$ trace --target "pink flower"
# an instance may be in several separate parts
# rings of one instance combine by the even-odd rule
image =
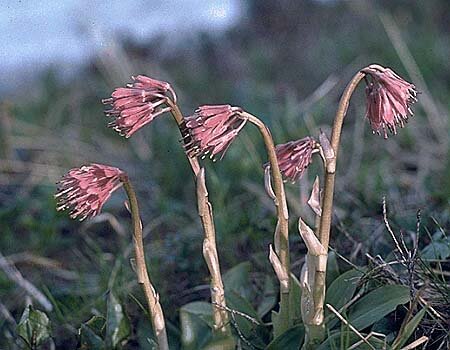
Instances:
[[[142,75],[132,77],[134,82],[123,88],[121,87],[114,90],[110,98],[102,100],[103,104],[113,106],[110,110],[105,111],[106,116],[111,117],[112,121],[107,125],[120,133],[119,134],[128,138],[143,126],[149,123],[155,118],[171,109],[166,103],[169,98],[166,93],[170,92],[172,101],[176,104],[176,96],[170,85],[166,82],[158,81]]]
[[[276,153],[281,173],[286,178],[293,182],[297,181],[302,176],[312,160],[312,156],[318,149],[316,140],[311,137],[306,137],[302,139],[281,144],[276,146]],[[269,165],[267,162],[265,166]]]
[[[126,175],[123,171],[117,168],[99,164],[90,164],[90,165],[72,169],[64,176],[58,184],[58,189],[55,195],[57,202],[57,211],[61,210],[70,209],[70,218],[80,217],[80,221],[98,214],[104,204],[115,190],[122,186],[121,180],[121,176]]]
[[[371,77],[370,81],[366,78],[367,88],[366,86],[367,105],[366,116],[369,120],[374,133],[381,134],[381,131],[386,139],[388,137],[387,129],[391,132],[397,134],[397,126],[403,127],[407,121],[409,115],[414,115],[410,107],[413,103],[417,101],[417,92],[414,85],[404,80],[390,69],[377,65],[371,65],[361,71]]]
[[[184,140],[184,146],[187,154],[191,157],[202,155],[203,157],[210,153],[210,159],[222,152],[221,159],[226,151],[245,124],[248,119],[240,117],[241,108],[228,105],[206,105],[198,108],[192,116],[185,117],[184,123],[182,131]]]

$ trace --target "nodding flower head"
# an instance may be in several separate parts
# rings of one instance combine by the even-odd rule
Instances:
[[[167,82],[158,81],[142,75],[132,77],[133,82],[124,87],[115,88],[110,98],[102,100],[103,104],[113,106],[104,113],[113,120],[107,125],[120,133],[119,134],[128,138],[143,126],[149,123],[155,118],[160,115],[172,109],[166,103],[169,98],[176,104],[176,94]]]
[[[407,121],[409,116],[413,116],[413,112],[410,107],[413,103],[417,101],[417,91],[414,85],[408,82],[403,79],[390,69],[375,64],[369,66],[361,71],[366,74],[366,89],[367,103],[366,116],[369,120],[374,133],[381,134],[386,138],[388,137],[387,130],[394,134],[397,134],[397,126],[403,127]]]
[[[294,182],[302,177],[306,169],[312,161],[312,154],[319,151],[317,141],[311,137],[306,137],[299,140],[287,142],[276,146],[276,154],[280,170],[284,178]],[[269,167],[269,162],[264,165]]]
[[[60,180],[55,197],[57,200],[57,211],[62,210],[69,209],[70,218],[75,218],[79,217],[80,221],[90,217],[96,216],[101,210],[104,204],[115,190],[122,186],[121,177],[125,175],[123,171],[114,167],[98,164],[90,164],[90,165],[72,169]]]
[[[184,145],[187,154],[191,157],[200,156],[204,157],[209,154],[212,159],[218,154],[222,152],[221,159],[232,142],[246,123],[247,119],[241,116],[242,109],[239,107],[233,107],[229,105],[206,105],[198,108],[193,115],[184,118],[182,130]]]

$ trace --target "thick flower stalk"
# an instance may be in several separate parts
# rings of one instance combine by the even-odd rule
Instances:
[[[332,216],[336,166],[338,155],[343,124],[348,108],[351,96],[360,82],[364,79],[366,83],[366,94],[367,98],[366,115],[375,133],[382,134],[387,138],[387,129],[396,135],[398,126],[403,127],[409,116],[412,115],[411,104],[417,101],[416,97],[417,93],[415,87],[401,78],[390,69],[377,65],[371,65],[357,72],[347,86],[340,100],[332,128],[331,141],[328,140],[325,134],[321,134],[320,140],[325,166],[325,182],[322,199],[320,223],[318,233],[319,240],[324,252],[328,252]],[[313,299],[322,303],[316,306],[316,316],[319,308],[323,311],[322,289],[325,284],[324,273],[317,269],[313,283]],[[325,335],[320,318],[316,317],[313,330],[309,335],[305,348],[312,349],[323,339]]]
[[[365,74],[366,84],[367,107],[366,116],[369,120],[375,134],[383,134],[386,139],[388,137],[387,130],[395,134],[397,133],[397,127],[403,127],[407,121],[409,116],[413,115],[411,108],[412,103],[417,102],[417,91],[414,85],[404,80],[390,69],[375,64],[361,70]]]
[[[194,115],[186,118],[182,130],[187,155],[200,155],[205,156],[209,154],[211,158],[220,153],[224,154],[247,121],[257,126],[263,138],[268,156],[274,187],[274,202],[277,209],[277,215],[278,219],[274,237],[275,254],[271,254],[271,260],[280,282],[280,325],[279,329],[280,333],[288,329],[290,325],[289,308],[290,272],[288,226],[288,213],[283,182],[276,155],[275,146],[269,129],[261,120],[238,107],[233,107],[229,105],[210,105],[199,107]]]
[[[373,127],[375,132],[380,131],[380,127],[387,138],[386,128],[395,131],[396,122],[401,126],[406,119],[408,114],[412,114],[410,107],[411,103],[416,102],[416,91],[413,85],[407,82],[394,73],[391,69],[376,65],[369,65],[358,72],[352,79],[347,86],[340,100],[333,125],[331,139],[331,148],[333,155],[327,162],[322,209],[322,217],[319,234],[321,243],[328,249],[329,238],[331,223],[335,176],[335,171],[338,154],[343,123],[346,115],[351,96],[362,79],[366,78],[367,89],[367,99],[366,114]],[[367,76],[371,77],[373,81],[367,80]],[[327,166],[329,162],[334,166]]]
[[[111,105],[111,109],[105,111],[105,115],[112,119],[108,125],[119,133],[119,134],[128,138],[141,128],[152,121],[160,115],[172,109],[166,104],[168,97],[176,103],[176,95],[170,85],[166,82],[159,81],[142,75],[132,77],[133,82],[124,87],[116,88],[110,97],[101,101],[106,105]]]
[[[231,331],[229,324],[229,317],[226,308],[226,303],[217,247],[212,205],[209,201],[209,196],[206,185],[205,174],[205,169],[200,166],[197,156],[201,154],[196,152],[189,155],[185,146],[187,157],[189,161],[195,177],[197,194],[197,203],[198,211],[204,233],[203,248],[203,255],[211,277],[211,300],[213,304],[213,312],[214,326],[215,330],[223,335],[229,335]],[[169,102],[172,108],[171,112],[177,124],[183,137],[184,146],[190,140],[186,123],[186,119],[182,114],[178,107],[175,103]]]
[[[133,226],[135,248],[136,270],[138,281],[142,286],[147,303],[154,333],[157,341],[159,350],[169,350],[168,342],[163,312],[159,300],[159,296],[155,290],[151,282],[147,267],[146,266],[142,227],[137,198],[134,190],[127,176],[123,175],[121,179],[129,200],[129,209],[131,213]]]
[[[325,280],[327,256],[327,252],[322,245],[313,231],[300,219],[299,222],[299,232],[307,247],[308,251],[302,270],[300,281],[302,290],[301,303],[302,317],[305,328],[305,343],[309,345],[304,349],[312,349],[319,343],[324,331],[323,318],[323,309],[325,293]],[[276,153],[281,172],[284,178],[294,182],[303,176],[307,168],[312,161],[312,157],[314,153],[320,153],[323,159],[327,159],[322,145],[313,138],[308,136],[299,140],[289,142],[276,146]],[[311,196],[308,203],[316,215],[316,227],[320,225],[321,208],[320,207],[320,190],[318,178],[316,178]],[[269,168],[269,163],[264,165]],[[267,192],[272,193],[271,188]]]
[[[171,112],[182,134],[185,129],[185,120],[177,104],[175,93],[168,83],[155,80],[142,75],[132,79],[136,81],[125,88],[117,88],[110,99],[102,100],[106,104],[112,104],[112,110],[105,111],[106,115],[110,116],[114,119],[110,125],[123,136],[129,137],[135,132],[152,121],[156,117],[166,112]],[[223,335],[231,333],[224,294],[224,290],[217,251],[212,206],[208,199],[208,194],[206,189],[204,169],[200,167],[196,154],[192,153],[187,157],[193,171],[196,180],[198,209],[205,237],[203,244],[203,254],[211,276],[211,299],[214,306],[213,312],[215,330]]]
[[[126,173],[119,169],[114,167],[98,164],[90,164],[90,165],[72,169],[62,178],[55,196],[57,200],[57,210],[69,209],[71,218],[80,217],[80,220],[97,215],[101,210],[104,204],[115,190],[123,185],[129,198],[129,205],[132,216],[133,224],[134,241],[136,264],[136,271],[138,279],[138,283],[142,285],[147,302],[154,332],[157,339],[158,345],[160,350],[169,350],[163,312],[159,301],[159,297],[154,288],[151,282],[146,265],[143,242],[142,228],[136,196]]]
[[[277,223],[274,238],[274,244],[276,256],[279,260],[283,273],[277,273],[280,284],[280,289],[279,332],[276,336],[280,335],[291,326],[289,298],[290,290],[290,263],[288,222],[289,217],[285,192],[284,185],[277,157],[275,145],[270,130],[260,119],[245,111],[240,113],[242,118],[248,119],[248,121],[256,126],[260,132],[264,142],[270,166],[270,171],[273,182],[274,202],[277,212]],[[275,259],[272,259],[272,264],[276,272],[278,264],[274,264]],[[279,278],[285,276],[285,280]]]

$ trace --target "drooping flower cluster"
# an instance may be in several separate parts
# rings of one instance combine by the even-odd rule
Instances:
[[[116,88],[113,92],[110,98],[102,100],[103,104],[112,106],[112,108],[105,111],[106,116],[113,118],[108,126],[119,132],[119,134],[128,138],[145,125],[149,123],[155,118],[171,109],[166,103],[169,97],[176,104],[176,95],[169,83],[156,80],[142,75],[132,76],[133,82],[125,87]],[[166,95],[170,93],[170,97]]]
[[[395,134],[397,133],[397,126],[403,127],[408,120],[408,116],[413,115],[410,105],[417,101],[417,92],[414,85],[404,80],[390,69],[377,65],[371,65],[361,71],[371,77],[371,79],[366,79],[367,86],[366,87],[367,105],[366,116],[369,120],[374,133],[382,134],[387,138],[387,130]]]
[[[90,164],[90,165],[72,169],[64,176],[58,184],[58,188],[55,197],[57,200],[57,211],[61,210],[70,209],[69,215],[72,219],[79,217],[80,221],[90,217],[96,216],[101,210],[104,204],[115,190],[122,186],[121,177],[126,174],[121,170],[114,167],[98,164]]]
[[[312,156],[315,151],[318,150],[318,143],[313,137],[306,137],[299,140],[287,142],[276,146],[276,153],[279,166],[281,172],[284,177],[292,182],[294,182],[301,178],[307,168],[312,161]],[[270,166],[267,162],[264,166]]]
[[[209,154],[211,158],[222,152],[221,159],[232,142],[246,123],[247,119],[240,116],[241,108],[228,105],[206,105],[198,108],[193,115],[186,117],[182,128],[184,147],[188,156],[192,157],[199,156],[205,156]]]

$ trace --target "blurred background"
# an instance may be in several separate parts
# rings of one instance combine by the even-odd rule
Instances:
[[[178,94],[182,113],[189,116],[198,105],[230,103],[261,117],[270,127],[277,144],[309,135],[317,136],[320,129],[329,132],[341,93],[354,73],[372,62],[390,67],[421,91],[413,119],[396,135],[387,140],[372,134],[365,115],[365,98],[363,86],[354,94],[345,124],[337,178],[336,209],[331,246],[355,263],[365,263],[365,253],[386,254],[393,249],[383,226],[381,201],[385,195],[393,227],[415,231],[417,209],[421,209],[424,232],[420,244],[425,246],[436,229],[450,227],[449,125],[450,93],[450,2],[446,0],[346,1],[333,0],[273,1],[241,0],[93,1],[4,1],[0,15],[0,245],[0,333],[0,347],[15,343],[12,328],[31,297],[37,307],[48,311],[54,323],[55,346],[75,348],[79,325],[93,315],[104,313],[105,293],[115,288],[135,326],[130,348],[135,348],[141,335],[139,307],[134,298],[142,299],[129,264],[130,242],[129,216],[124,207],[125,193],[115,193],[98,218],[80,224],[55,210],[55,184],[68,169],[95,161],[126,169],[137,189],[142,212],[150,270],[172,330],[178,325],[178,307],[194,300],[208,300],[209,291],[207,270],[201,255],[202,234],[197,214],[193,178],[179,142],[179,133],[171,117],[161,117],[126,141],[106,126],[101,99],[108,97],[114,88],[129,83],[131,75],[142,74],[170,82]],[[262,271],[272,271],[265,259],[275,224],[273,203],[264,192],[262,165],[266,160],[263,144],[257,132],[249,125],[239,136],[221,162],[205,161],[210,198],[213,205],[223,271],[247,259],[254,265],[253,288],[260,289]],[[287,184],[291,221],[293,271],[298,275],[306,251],[296,232],[296,218],[313,218],[306,204],[314,177],[321,169],[317,161],[298,184]],[[40,303],[17,279],[33,284],[44,299]]]

